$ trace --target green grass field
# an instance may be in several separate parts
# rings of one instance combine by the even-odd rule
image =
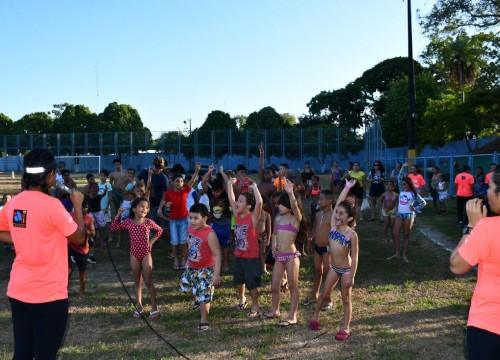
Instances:
[[[417,229],[413,229],[409,255],[411,261],[408,265],[400,261],[387,261],[386,257],[393,253],[392,245],[384,242],[382,224],[361,221],[356,228],[360,238],[360,253],[359,266],[353,293],[352,338],[343,344],[333,339],[342,320],[343,311],[338,289],[334,290],[334,310],[321,314],[322,329],[318,332],[309,331],[308,322],[314,308],[299,306],[298,325],[286,329],[278,328],[275,321],[265,321],[247,318],[246,313],[236,310],[237,299],[230,275],[224,275],[222,286],[216,290],[210,317],[212,325],[210,331],[202,332],[197,331],[199,312],[190,310],[193,298],[177,291],[180,272],[172,270],[173,260],[169,258],[170,247],[163,239],[153,247],[154,274],[161,314],[159,318],[150,321],[151,326],[188,358],[193,359],[363,359],[464,359],[464,334],[469,303],[476,280],[473,274],[462,277],[452,275],[448,267],[449,253],[425,238]],[[78,300],[78,280],[76,275],[70,281],[70,318],[67,333],[60,354],[62,359],[182,359],[175,351],[152,332],[142,320],[131,319],[133,309],[113,267],[107,248],[98,248],[95,252],[98,263],[89,267],[87,293],[83,299]],[[436,213],[429,203],[422,216],[418,217],[416,226],[432,226],[457,243],[461,232],[455,225],[454,209],[450,205],[450,214],[444,217]],[[0,359],[11,359],[13,348],[10,309],[6,295],[1,295],[0,303]],[[133,295],[133,284],[128,261],[128,250],[126,240],[120,249],[115,249],[112,242],[109,249],[119,274],[129,292]],[[313,273],[311,255],[301,260],[300,281],[301,301],[311,290]],[[5,294],[13,254],[0,251],[0,293]],[[270,276],[265,276],[261,293],[261,310],[268,309],[271,301],[270,288]],[[286,315],[289,304],[288,295],[283,295],[281,306],[282,316]],[[149,302],[146,289],[144,303],[147,309]]]

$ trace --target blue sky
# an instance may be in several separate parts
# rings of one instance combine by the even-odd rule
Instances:
[[[184,120],[192,119],[192,129],[201,126],[210,111],[222,110],[234,115],[247,115],[266,106],[272,106],[280,113],[290,113],[298,117],[307,111],[307,102],[321,91],[341,88],[381,61],[397,56],[407,56],[407,3],[401,0],[296,0],[208,1],[196,0],[172,1],[166,0],[136,1],[118,0],[56,1],[0,1],[0,111],[15,121],[28,113],[52,110],[54,103],[82,104],[99,114],[111,101],[130,105],[139,111],[144,124],[152,131],[185,130]],[[428,42],[421,33],[416,18],[417,9],[429,10],[434,0],[412,0],[414,56],[418,56]]]

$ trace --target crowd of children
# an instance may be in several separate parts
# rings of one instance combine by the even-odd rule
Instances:
[[[178,163],[169,169],[164,159],[158,156],[150,166],[137,174],[133,168],[123,170],[120,158],[113,161],[114,171],[110,174],[105,168],[100,172],[98,183],[92,173],[86,176],[87,183],[82,190],[85,196],[83,207],[86,229],[85,245],[69,247],[69,269],[77,265],[80,277],[80,297],[84,297],[88,263],[96,263],[92,250],[94,246],[107,247],[115,236],[116,248],[123,244],[121,230],[129,231],[130,264],[134,281],[136,303],[132,316],[155,318],[160,314],[153,278],[153,263],[151,253],[153,245],[163,235],[172,245],[173,270],[180,270],[180,290],[194,295],[193,309],[200,309],[199,331],[210,329],[209,313],[215,286],[221,285],[221,275],[228,273],[232,266],[232,280],[238,300],[234,305],[235,310],[246,311],[247,318],[278,319],[277,326],[284,327],[295,326],[300,303],[303,307],[316,304],[309,326],[312,330],[320,330],[319,313],[333,308],[332,290],[339,281],[344,314],[344,319],[335,338],[341,342],[349,338],[352,312],[352,289],[358,264],[359,244],[355,221],[362,221],[361,202],[368,195],[370,206],[368,222],[379,218],[384,224],[385,241],[394,243],[395,253],[387,259],[399,258],[408,263],[409,234],[416,215],[426,203],[419,194],[425,184],[416,166],[412,166],[410,175],[404,174],[409,163],[401,164],[388,177],[380,161],[375,161],[367,177],[358,163],[353,163],[351,169],[344,170],[334,161],[330,173],[330,189],[321,188],[319,177],[307,162],[304,171],[294,172],[285,162],[277,168],[270,166],[264,169],[264,147],[259,145],[260,160],[257,182],[251,180],[244,165],[238,165],[235,173],[210,164],[207,172],[199,176],[201,164],[197,162],[193,176],[189,177]],[[300,259],[308,253],[313,254],[314,282],[311,292],[300,302],[299,281]],[[272,266],[271,289],[272,301],[270,310],[260,311],[259,290],[263,285],[263,276],[269,273]],[[440,203],[440,211],[446,213],[447,185],[442,175],[436,172],[431,184]],[[280,301],[284,287],[289,292],[290,303],[286,317],[281,316]],[[72,190],[77,187],[69,171],[62,166],[60,173],[62,182]],[[148,289],[151,309],[145,313],[142,301],[143,281]],[[68,194],[60,190],[54,193],[71,211]],[[404,244],[402,254],[399,245],[399,231],[403,231]],[[309,204],[308,211],[304,211],[303,200]],[[229,252],[234,247],[233,263]],[[3,202],[10,200],[5,194]]]

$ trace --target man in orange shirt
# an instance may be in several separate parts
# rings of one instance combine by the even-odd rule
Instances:
[[[457,216],[458,226],[461,227],[468,223],[468,218],[465,212],[465,224],[464,221],[464,215],[465,205],[467,201],[473,198],[474,177],[470,173],[470,167],[466,165],[462,169],[463,171],[456,176],[454,181],[456,197],[457,207]]]

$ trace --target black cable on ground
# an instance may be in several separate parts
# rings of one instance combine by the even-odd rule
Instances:
[[[317,335],[313,338],[297,349],[296,351],[300,351],[302,349],[306,347],[313,341],[326,334],[327,334],[327,331],[324,332]],[[288,355],[290,356],[280,357],[268,358],[265,360],[283,360],[291,358],[292,355]]]
[[[153,328],[149,322],[139,309],[135,305],[135,303],[132,298],[120,275],[113,258],[111,252],[110,248],[108,243],[106,247],[107,249],[108,255],[115,272],[120,282],[132,305],[135,309],[140,315],[141,319],[144,321],[151,331],[155,334],[180,356],[187,360],[191,360],[187,356],[182,353],[173,345],[166,339],[157,331]],[[100,228],[99,229],[100,235],[102,235],[101,239],[104,239],[105,234],[101,233],[104,231]],[[95,221],[95,216],[94,219]]]

